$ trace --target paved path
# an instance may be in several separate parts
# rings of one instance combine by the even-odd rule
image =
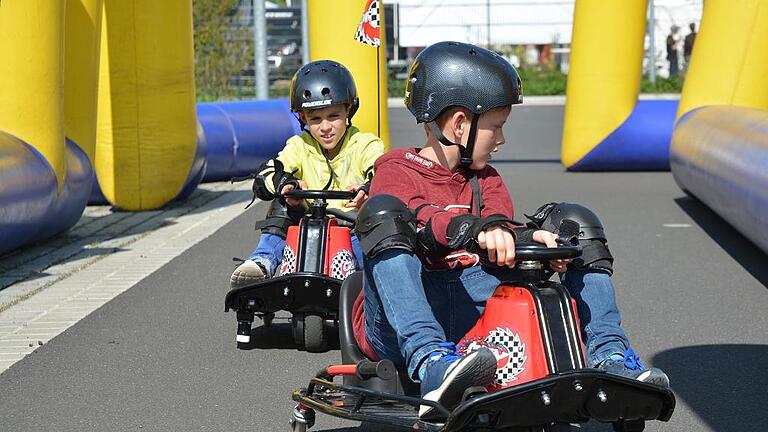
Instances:
[[[291,407],[290,393],[324,364],[338,360],[338,350],[316,355],[294,351],[287,324],[279,321],[273,331],[255,330],[259,348],[240,352],[234,346],[235,315],[223,313],[223,299],[234,256],[245,256],[257,241],[251,225],[266,210],[263,202],[243,213],[249,194],[244,190],[226,191],[221,183],[196,192],[197,204],[189,202],[158,213],[124,214],[104,208],[91,208],[78,226],[63,238],[0,261],[0,293],[0,366],[9,368],[0,374],[0,431],[285,431]],[[493,160],[513,194],[518,212],[530,211],[543,202],[568,199],[591,207],[604,219],[617,264],[614,279],[627,333],[645,360],[668,371],[678,398],[678,409],[670,423],[649,423],[646,431],[764,431],[768,401],[768,258],[701,204],[684,196],[669,173],[565,173],[558,161],[563,112],[560,106],[516,107],[506,129],[508,142]],[[403,108],[389,109],[393,143],[419,145],[421,130]],[[380,430],[321,416],[314,431]],[[610,431],[610,427],[591,423],[583,431]]]

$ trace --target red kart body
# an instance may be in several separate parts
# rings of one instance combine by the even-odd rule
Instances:
[[[503,284],[498,287],[492,297],[487,300],[485,311],[476,324],[458,344],[460,351],[465,353],[484,346],[490,348],[496,356],[498,364],[496,381],[488,387],[488,391],[494,391],[542,378],[549,374],[545,349],[542,343],[542,334],[538,312],[531,291],[523,287],[507,284]],[[575,301],[571,300],[572,315],[577,317]]]
[[[288,228],[282,263],[277,273],[278,276],[296,272],[298,263],[306,261],[302,255],[322,253],[322,273],[335,279],[344,280],[355,271],[355,259],[351,243],[351,236],[349,228],[338,226],[337,220],[328,218],[324,238],[319,251],[308,250],[304,247],[308,241],[301,236],[302,229],[301,225]]]

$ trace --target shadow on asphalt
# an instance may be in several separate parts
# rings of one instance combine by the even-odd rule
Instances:
[[[768,268],[767,264],[768,256],[717,214],[697,199],[688,196],[675,199],[676,204],[684,211],[727,253],[766,288],[768,288]]]
[[[251,334],[251,342],[247,344],[242,343],[238,343],[238,349],[245,350],[261,349],[290,350],[296,350],[298,349],[293,339],[291,323],[274,323],[268,327],[260,325],[252,329]],[[329,342],[328,351],[339,350],[339,339],[337,330],[333,330],[328,332]]]
[[[768,364],[768,345],[732,344],[723,345],[706,345],[677,348],[662,352],[653,357],[652,363],[665,371],[670,377],[672,388],[680,400],[684,402],[715,431],[720,432],[753,431],[766,430],[766,406],[768,406],[768,375],[765,371]]]

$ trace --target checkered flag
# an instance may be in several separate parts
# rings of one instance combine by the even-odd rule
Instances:
[[[503,386],[517,379],[517,376],[525,370],[525,363],[527,359],[525,352],[525,345],[521,340],[518,334],[513,332],[507,328],[498,327],[494,330],[491,330],[485,340],[486,345],[493,348],[497,357],[497,371],[495,384],[499,386]]]
[[[523,343],[519,335],[508,328],[497,327],[497,328],[489,331],[486,337],[476,337],[469,340],[463,339],[458,346],[459,351],[463,356],[482,347],[488,347],[494,354],[497,361],[497,370],[494,385],[500,387],[506,386],[509,383],[517,380],[518,376],[525,370],[525,364],[527,359],[527,355],[525,351],[525,343]]]
[[[376,47],[380,47],[380,31],[381,15],[379,11],[379,0],[367,0],[366,6],[360,23],[354,36],[356,41]]]

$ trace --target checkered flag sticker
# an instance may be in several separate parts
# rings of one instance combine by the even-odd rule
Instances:
[[[516,381],[518,376],[525,370],[525,365],[527,358],[525,350],[525,345],[522,341],[519,335],[508,328],[497,327],[496,329],[489,331],[488,335],[483,339],[479,339],[470,341],[464,341],[466,348],[459,351],[465,354],[476,350],[482,347],[487,347],[493,352],[497,360],[497,370],[494,385],[501,387],[506,385],[511,382]]]
[[[296,270],[296,254],[290,246],[286,245],[284,249],[283,258],[281,265],[278,272],[278,275],[283,275],[297,271]]]
[[[355,259],[352,253],[348,250],[342,249],[333,258],[331,262],[331,267],[330,269],[331,277],[342,280],[346,279],[351,274],[355,271]]]
[[[379,9],[379,0],[367,0],[365,10],[354,36],[356,41],[376,47],[380,47],[380,31],[381,15]]]

